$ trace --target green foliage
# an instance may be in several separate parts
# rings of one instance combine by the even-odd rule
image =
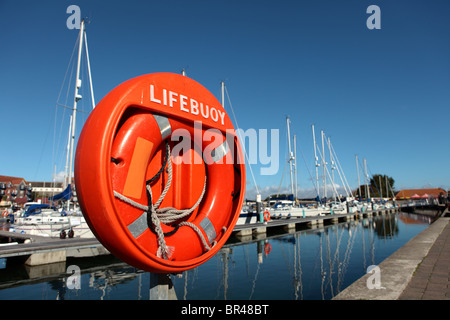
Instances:
[[[369,190],[369,194],[371,198],[378,197],[382,196],[383,198],[390,197],[392,198],[395,193],[394,185],[395,181],[393,178],[386,175],[378,174],[374,174],[370,181]],[[361,190],[361,198],[367,198],[366,191],[366,184],[360,186],[354,193],[355,197],[359,197],[359,190]]]

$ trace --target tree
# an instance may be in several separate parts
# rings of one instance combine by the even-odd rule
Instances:
[[[384,198],[391,197],[395,194],[394,187],[395,180],[393,178],[386,175],[378,174],[374,174],[370,180],[369,189],[369,194],[371,198],[378,197],[382,196]],[[356,197],[367,198],[366,191],[366,185],[364,184],[359,187],[354,193]],[[361,190],[361,195],[359,195],[359,190]]]

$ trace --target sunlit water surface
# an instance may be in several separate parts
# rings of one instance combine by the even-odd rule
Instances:
[[[341,291],[365,274],[369,266],[378,264],[431,224],[431,219],[400,213],[396,213],[344,223],[323,226],[315,229],[307,229],[290,233],[268,234],[258,240],[253,237],[239,239],[234,237],[211,259],[197,268],[185,272],[180,275],[171,277],[178,300],[194,300],[198,299],[213,300],[235,299],[240,300],[330,300]],[[60,299],[75,300],[80,299],[97,300],[101,299],[140,300],[149,299],[150,273],[141,271],[122,262],[109,255],[94,258],[70,259],[64,263],[43,267],[26,267],[22,265],[0,264],[0,300],[15,299],[51,300]],[[81,268],[80,289],[71,289],[67,281],[71,274],[67,270],[72,264]]]

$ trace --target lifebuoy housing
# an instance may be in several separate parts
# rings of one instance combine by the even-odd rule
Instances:
[[[265,249],[263,250],[265,250],[265,254],[268,255],[271,251],[271,245],[268,241],[265,245]]]
[[[84,215],[93,232],[106,248],[126,262],[141,269],[153,272],[180,272],[197,266],[211,258],[222,246],[230,236],[241,210],[245,189],[245,167],[241,147],[233,126],[224,109],[210,92],[193,80],[177,74],[158,73],[138,77],[125,82],[114,89],[97,105],[86,122],[78,143],[75,165],[75,181],[78,198]]]
[[[266,210],[264,213],[264,219],[266,222],[270,221],[270,212]]]

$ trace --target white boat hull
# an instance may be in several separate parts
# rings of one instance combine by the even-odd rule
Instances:
[[[54,238],[59,238],[62,231],[64,231],[68,237],[69,230],[72,229],[74,233],[72,237],[89,238],[95,238],[95,237],[85,220],[83,216],[54,216],[56,215],[44,216],[37,215],[30,217],[17,219],[17,222],[11,226],[10,231],[15,232]]]
[[[325,214],[324,210],[319,208],[304,208],[290,207],[292,208],[274,209],[269,209],[270,217],[274,219],[283,218],[304,218],[308,217],[321,216]]]

